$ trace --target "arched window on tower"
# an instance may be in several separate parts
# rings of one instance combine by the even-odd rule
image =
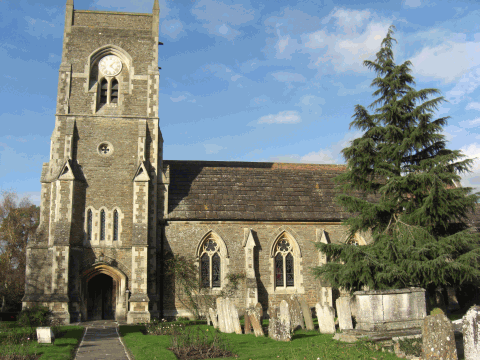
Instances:
[[[275,255],[274,259],[275,269],[275,287],[295,287],[294,274],[294,257],[293,248],[289,241],[284,237],[278,241],[275,250]]]
[[[107,104],[108,100],[108,82],[105,78],[101,80],[100,87],[100,105]]]
[[[118,89],[119,85],[117,79],[113,79],[111,83],[111,90],[110,103],[118,104],[118,95],[119,91]]]
[[[105,211],[103,210],[101,210],[100,215],[100,240],[105,240]]]
[[[217,288],[221,287],[221,260],[219,252],[219,247],[216,241],[210,238],[206,240],[202,246],[202,252],[200,258],[200,265],[201,269],[200,274],[202,287],[207,288]]]
[[[87,212],[87,240],[90,241],[92,240],[92,211],[89,209]]]

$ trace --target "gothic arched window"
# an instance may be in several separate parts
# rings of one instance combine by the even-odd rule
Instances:
[[[201,269],[200,273],[201,279],[201,283],[202,287],[207,288],[217,288],[221,287],[221,260],[219,252],[219,247],[216,241],[212,239],[207,239],[204,243],[202,247],[202,252],[200,258],[200,265]]]
[[[103,210],[101,210],[100,215],[100,240],[105,240],[105,211]]]
[[[90,241],[92,240],[92,211],[89,209],[87,212],[87,240]]]
[[[294,287],[294,257],[293,248],[289,241],[285,238],[282,238],[277,244],[275,250],[274,264],[275,268],[275,287]]]
[[[119,240],[118,239],[118,211],[116,210],[114,210],[113,217],[113,241]]]

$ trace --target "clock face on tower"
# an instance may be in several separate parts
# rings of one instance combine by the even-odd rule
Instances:
[[[99,63],[99,68],[104,75],[109,76],[114,76],[120,73],[120,72],[122,68],[122,63],[120,59],[116,56],[114,55],[109,55],[102,58]]]

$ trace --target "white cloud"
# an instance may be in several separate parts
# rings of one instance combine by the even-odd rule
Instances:
[[[372,81],[370,79],[354,85],[356,86],[352,89],[353,88],[346,88],[343,83],[339,82],[336,82],[332,81],[332,85],[338,87],[337,95],[342,96],[353,95],[368,91],[372,91],[371,90],[370,86]]]
[[[300,99],[295,105],[301,107],[303,113],[313,114],[318,116],[322,114],[322,106],[320,106],[325,104],[325,99],[314,95],[303,95]]]
[[[480,85],[480,67],[472,69],[461,77],[456,83],[453,89],[447,92],[446,99],[453,104],[457,104],[463,100],[465,96],[471,93],[477,89]]]
[[[162,21],[161,26],[161,32],[172,39],[176,40],[180,38],[185,35],[186,35],[186,33],[183,28],[183,24],[180,20],[174,19],[170,20],[168,20]]]
[[[298,73],[285,72],[281,71],[283,72],[277,72],[272,74],[272,75],[277,81],[284,82],[306,82],[306,78],[302,75]]]
[[[220,150],[225,149],[225,148],[219,145],[215,144],[204,144],[205,150],[207,155],[208,154],[217,154]]]
[[[403,3],[404,6],[408,8],[414,8],[422,6],[422,0],[404,0]]]
[[[472,68],[480,65],[480,56],[478,56],[480,49],[480,41],[476,42],[457,42],[450,40],[437,46],[431,47],[427,46],[411,59],[415,73],[436,79],[441,79],[446,82],[452,82],[466,73]]]
[[[282,111],[276,114],[270,114],[262,117],[258,119],[258,123],[260,124],[264,123],[269,124],[292,124],[301,122],[301,119],[299,114],[295,111]]]
[[[331,150],[321,150],[317,152],[311,152],[305,155],[300,158],[300,162],[307,163],[313,163],[330,164],[334,164],[338,162],[337,159],[338,156],[334,156]]]
[[[470,103],[466,106],[466,110],[471,110],[471,109],[480,111],[480,103],[478,102],[472,102]]]
[[[459,122],[459,125],[463,128],[468,128],[479,127],[480,125],[480,118],[475,118],[477,119],[464,121]]]
[[[361,11],[336,8],[320,22],[321,28],[315,31],[305,32],[297,36],[290,34],[289,28],[285,29],[286,34],[282,34],[282,28],[280,24],[274,31],[278,37],[273,45],[276,59],[290,59],[294,53],[307,55],[311,61],[308,67],[322,71],[326,71],[325,64],[331,64],[336,72],[354,71],[359,72],[370,71],[363,66],[364,60],[373,58],[381,46],[381,42],[387,32],[391,21],[384,18],[380,19],[374,14],[366,10]]]
[[[199,20],[203,21],[202,25],[209,33],[227,38],[228,40],[232,40],[241,33],[233,27],[238,26],[249,22],[255,18],[255,11],[252,9],[247,9],[241,4],[228,5],[221,1],[209,0],[199,0],[192,10],[192,14]]]
[[[186,99],[186,96],[185,95],[181,95],[177,97],[176,98],[172,97],[169,98],[174,102],[178,102],[182,101]]]
[[[472,143],[461,148],[462,153],[468,158],[472,159],[475,158],[473,164],[472,168],[472,172],[464,174],[462,176],[461,184],[465,187],[470,187],[474,188],[474,192],[480,191],[480,144],[476,143]]]

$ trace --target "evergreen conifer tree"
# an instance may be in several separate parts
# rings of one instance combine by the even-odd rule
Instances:
[[[350,126],[364,131],[363,136],[354,140],[342,152],[347,164],[347,171],[336,178],[337,185],[342,191],[336,200],[353,216],[342,223],[348,226],[347,244],[318,244],[318,249],[328,257],[327,264],[313,269],[314,275],[329,282],[331,286],[348,290],[403,288],[413,286],[423,287],[431,291],[439,285],[452,286],[479,282],[480,236],[469,229],[468,214],[474,210],[479,196],[471,193],[472,188],[459,187],[460,174],[469,171],[473,160],[465,158],[459,150],[448,150],[441,130],[447,123],[448,116],[433,120],[434,112],[445,99],[439,95],[439,89],[415,90],[410,61],[395,65],[392,44],[397,41],[392,37],[395,27],[391,26],[374,61],[365,61],[364,65],[375,72],[377,76],[371,84],[377,89],[372,95],[377,98],[369,107],[374,110],[372,114],[361,105],[357,105]],[[365,246],[353,246],[348,244],[357,232],[370,232],[373,240]]]

